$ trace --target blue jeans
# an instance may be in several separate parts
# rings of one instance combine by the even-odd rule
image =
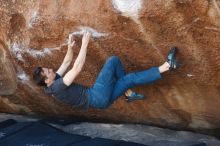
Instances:
[[[88,89],[88,95],[89,105],[90,107],[99,108],[101,109],[109,107],[117,98],[121,96],[130,88],[132,88],[138,85],[143,85],[152,83],[156,81],[157,80],[161,79],[161,75],[159,71],[158,67],[153,67],[149,69],[144,71],[126,74],[121,62],[119,58],[115,56],[112,56],[107,60],[98,76],[94,85]]]

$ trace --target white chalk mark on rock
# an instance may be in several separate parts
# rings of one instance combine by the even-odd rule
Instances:
[[[112,3],[114,8],[120,12],[121,12],[123,16],[130,17],[134,19],[140,18],[139,17],[139,11],[141,10],[143,2],[143,0],[113,0]]]
[[[83,33],[87,31],[90,32],[92,37],[95,38],[105,37],[109,35],[109,33],[99,32],[96,30],[92,28],[88,27],[79,27],[78,29],[80,30],[78,31],[70,33],[76,36],[79,36],[85,34]]]
[[[220,32],[220,28],[214,27],[207,27],[206,25],[205,29],[214,31],[219,32]]]
[[[13,43],[12,47],[11,45],[11,50],[14,55],[15,55],[18,60],[23,61],[24,61],[23,57],[21,56],[26,53],[30,55],[35,58],[40,57],[45,57],[47,55],[51,55],[53,51],[61,50],[60,49],[60,47],[50,48],[45,48],[41,50],[37,50],[30,48],[28,49],[24,49],[21,45],[20,47],[17,43]]]
[[[29,20],[28,27],[31,28],[32,28],[34,23],[36,23],[39,18],[38,13],[37,11],[33,11],[31,17],[30,22]]]
[[[17,75],[18,79],[24,81],[28,81],[29,79],[28,75],[26,75],[26,74],[23,70],[21,73],[20,71]]]
[[[33,57],[37,58],[38,57],[45,57],[47,55],[51,55],[52,53],[52,51],[58,50],[58,46],[57,48],[45,48],[42,50],[29,49],[25,52],[27,53]]]
[[[187,77],[193,77],[195,75],[191,74],[187,74]]]
[[[24,61],[22,55],[23,51],[24,53],[23,49],[21,49],[17,43],[15,43],[11,46],[11,50],[14,55],[15,55],[18,60],[23,61]]]

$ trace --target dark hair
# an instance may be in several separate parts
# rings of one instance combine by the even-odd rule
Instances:
[[[33,79],[37,85],[42,86],[47,86],[45,82],[45,78],[46,77],[42,76],[41,71],[42,73],[42,67],[36,67],[34,70],[33,75]]]

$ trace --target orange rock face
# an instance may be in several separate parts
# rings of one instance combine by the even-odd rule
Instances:
[[[31,1],[13,0],[8,1],[0,1],[0,56],[1,60],[0,65],[0,111],[4,112],[33,115],[31,114],[61,117],[63,116],[68,117],[79,116],[90,119],[105,120],[113,122],[130,122],[152,124],[173,128],[206,129],[216,129],[220,127],[220,23],[220,1],[218,0],[143,0],[85,0],[81,1],[77,0],[62,0],[58,1],[48,0]],[[158,66],[164,62],[166,54],[170,47],[175,46],[179,46],[179,52],[178,57],[183,66],[177,71],[163,74],[163,79],[154,84],[135,88],[134,90],[145,94],[148,98],[143,101],[136,101],[128,104],[121,96],[109,109],[103,110],[90,109],[87,113],[76,108],[65,105],[46,95],[41,88],[37,87],[32,81],[31,76],[33,68],[38,65],[57,69],[61,63],[65,55],[67,48],[66,43],[69,32],[75,35],[76,43],[74,50],[74,57],[77,56],[81,43],[81,35],[84,30],[88,30],[92,32],[92,39],[89,45],[88,53],[86,63],[82,73],[78,78],[76,82],[89,86],[93,84],[98,73],[102,65],[107,58],[112,55],[116,55],[120,57],[125,67],[127,72],[131,72],[146,69],[152,66]]]

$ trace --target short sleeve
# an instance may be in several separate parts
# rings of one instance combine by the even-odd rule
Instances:
[[[60,78],[62,77],[57,73],[56,72],[55,80],[59,79]]]
[[[64,78],[60,78],[56,80],[55,80],[53,84],[51,86],[47,87],[47,89],[46,90],[50,93],[57,93],[63,90],[68,87],[68,86],[64,84],[63,79]]]

